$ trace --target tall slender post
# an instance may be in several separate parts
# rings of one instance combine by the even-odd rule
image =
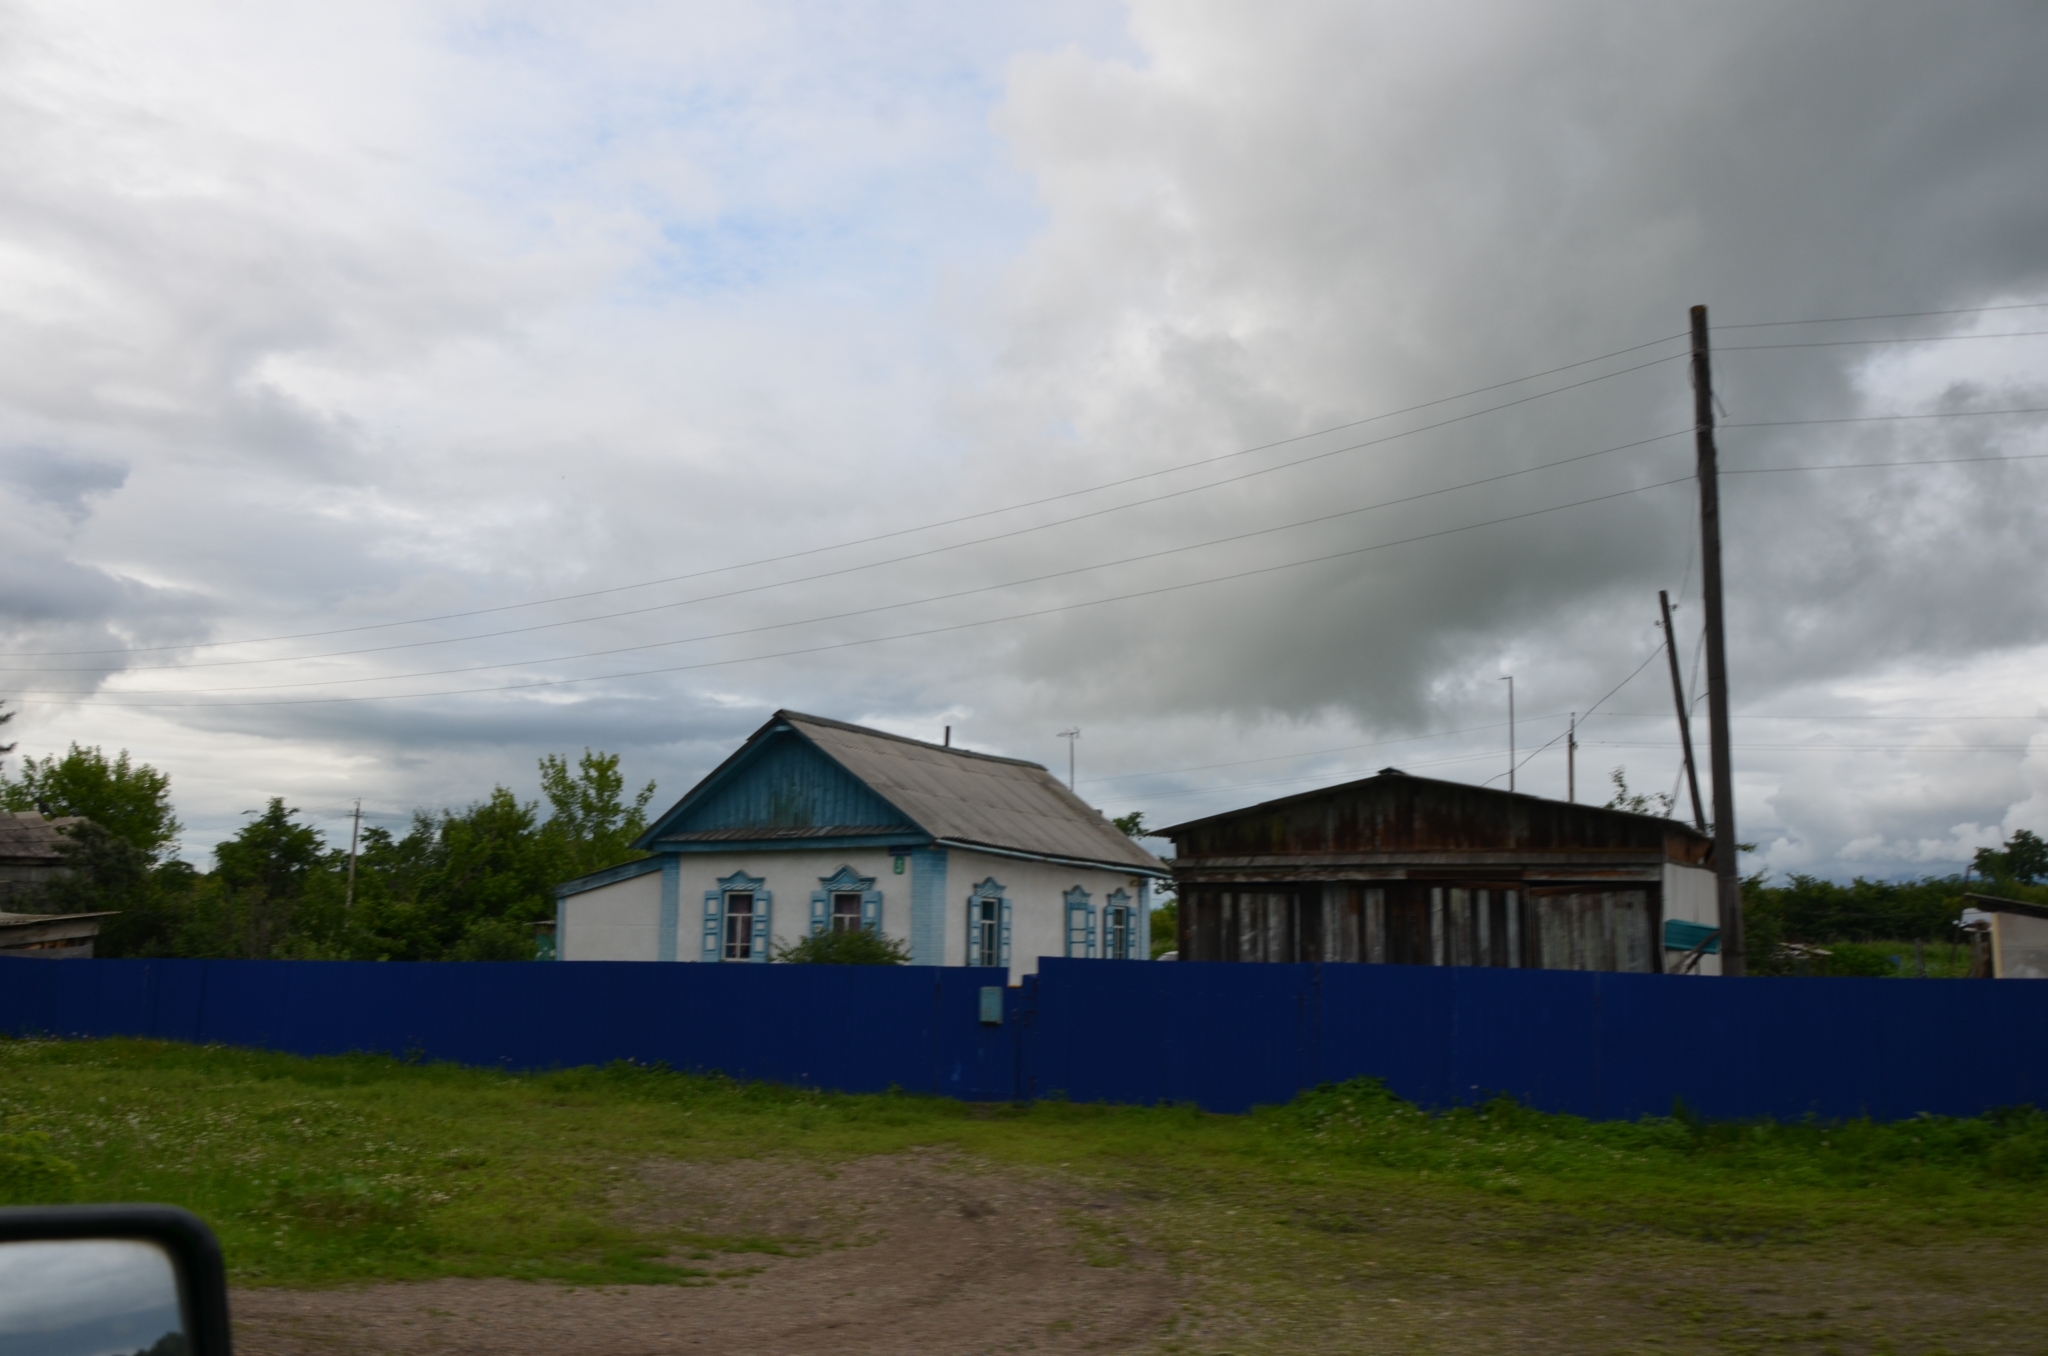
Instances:
[[[1077,726],[1059,732],[1057,737],[1066,738],[1069,743],[1069,776],[1070,792],[1076,790],[1075,771],[1076,766],[1075,753],[1076,745],[1081,732]]]
[[[1577,743],[1576,738],[1576,712],[1572,712],[1568,729],[1567,756],[1568,788],[1568,803],[1575,803],[1575,764]]]
[[[1514,691],[1514,678],[1510,675],[1504,675],[1502,679],[1508,684],[1508,700],[1509,789],[1512,794],[1516,789],[1516,757]]]
[[[1666,636],[1670,673],[1687,778],[1696,825],[1703,832],[1708,832],[1708,824],[1702,807],[1691,735],[1688,707],[1682,683],[1680,665],[1675,646],[1675,637],[1667,591],[1659,590],[1662,623]]]
[[[352,910],[354,887],[355,883],[361,813],[361,802],[359,797],[355,802],[352,818],[352,825],[345,899],[345,913]]]
[[[1739,870],[1732,785],[1717,463],[1707,307],[1691,307],[1691,368],[1695,399],[1697,467],[1701,510],[1702,560],[1710,730],[1710,757],[1713,786],[1713,834],[1723,975],[1740,976],[1746,972]]]

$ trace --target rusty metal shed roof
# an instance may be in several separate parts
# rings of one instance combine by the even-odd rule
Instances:
[[[734,772],[772,738],[796,735],[857,780],[933,842],[1096,864],[1162,877],[1166,867],[1036,763],[933,744],[827,718],[783,710],[651,827],[640,846],[658,849],[662,842],[744,837],[758,839],[830,836],[834,826],[824,823],[717,828],[695,833],[675,833],[692,801]]]
[[[33,812],[19,813],[0,812],[0,862],[45,864],[57,861],[62,857],[63,830],[84,821],[78,816],[48,817]]]

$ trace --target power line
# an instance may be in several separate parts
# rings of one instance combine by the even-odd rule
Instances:
[[[1958,334],[1821,341],[1810,341],[1724,346],[1716,348],[1714,352],[1751,351],[1837,347],[1998,339],[2020,337],[2039,337],[2048,334],[2048,330],[1980,334]]]
[[[1495,722],[1489,724],[1401,737],[1352,745],[1182,768],[1123,774],[1091,779],[1091,785],[1149,777],[1180,775],[1190,772],[1251,765],[1259,763],[1320,756],[1386,746],[1394,744],[1449,737],[1457,735],[1503,728],[1506,722]],[[1549,716],[1522,718],[1525,722],[1556,718]]]
[[[1083,488],[838,543],[644,581],[523,602],[357,626],[229,640],[127,648],[34,652],[45,657],[140,653],[215,648],[356,633],[465,618],[597,597],[791,560],[969,522],[1097,492],[1226,461],[1453,402],[1615,358],[1684,337],[1672,335],[1558,367],[1295,436]],[[1684,355],[1674,354],[1407,431],[1392,437],[1406,437],[1650,368]],[[1277,470],[1387,441],[1383,438],[1284,464]],[[1155,500],[1139,500],[1126,507]]]
[[[352,678],[310,680],[294,683],[249,685],[229,688],[175,690],[175,695],[205,695],[222,692],[281,691],[301,688],[346,685],[368,682],[386,682],[515,668],[534,664],[559,663],[733,637],[851,618],[928,603],[946,601],[1002,589],[1028,585],[1210,547],[1316,524],[1434,496],[1456,490],[1494,482],[1617,451],[1644,445],[1675,435],[1667,434],[1614,448],[1579,454],[1557,461],[1380,503],[1276,526],[1094,564],[1012,581],[822,616],[647,643],[572,654],[400,674],[374,675]],[[1687,481],[1692,477],[1678,477],[1671,479],[1574,502],[1491,520],[1294,562],[1165,587],[1161,589],[1125,595],[1051,609],[1059,611],[1164,592],[1310,564],[1484,527],[1603,501]],[[1861,469],[1889,466],[1991,461],[2048,459],[2048,454],[2027,454],[2013,457],[1958,458],[1859,464],[1837,464],[1803,467],[1763,468],[1728,472],[1734,474]],[[748,659],[733,659],[611,675],[602,675],[472,690],[479,692],[515,690],[530,687],[600,680],[611,677],[631,677],[657,673],[675,672],[752,661]],[[1045,609],[1007,617],[960,624],[964,626],[983,625],[998,621],[1046,615]],[[390,694],[390,698],[462,695],[460,691],[418,694]],[[755,657],[765,659],[814,652],[809,649]],[[87,703],[38,701],[37,705],[81,705]],[[21,694],[23,700],[46,694],[31,690]],[[882,637],[847,644],[866,644],[898,637]],[[905,638],[934,633],[929,631],[905,633]],[[318,700],[368,700],[388,698],[338,698]],[[150,705],[142,703],[107,703],[111,705]],[[231,705],[235,703],[201,703],[205,705]],[[1589,719],[1599,704],[1587,711]],[[142,671],[163,671],[159,667]],[[1640,665],[1630,679],[1642,670]],[[838,644],[824,649],[842,648]]]
[[[289,663],[457,644],[589,624],[687,607],[879,568],[1034,533],[1234,483],[1441,427],[1436,424],[1236,476],[970,541],[721,593],[592,616],[473,634],[302,655],[145,665],[55,666],[0,665],[0,672],[130,672]],[[2001,410],[1895,414],[1824,419],[1761,421],[1721,425],[1725,428],[1750,428],[2048,413],[2048,406]],[[1734,471],[1728,474],[1770,473],[1790,470],[1867,469],[1889,465],[1931,465],[1949,462],[2044,459],[2021,453],[2006,457],[1960,458]],[[1642,445],[1680,434],[1674,433],[1427,492],[1433,494],[1480,485]],[[48,657],[102,653],[139,653],[147,650],[37,652]],[[146,647],[159,650],[189,647]],[[221,645],[255,642],[216,642]]]
[[[1922,318],[1974,314],[2024,309],[2037,309],[2048,308],[2048,302],[2004,304],[1965,308],[1873,315],[1715,325],[1711,327],[1715,332],[1815,324],[1830,324],[1908,318]]]
[[[1238,482],[1344,453],[1377,445],[1443,425],[1439,424],[1323,453],[1202,485],[1175,491],[1126,504],[1095,510],[1050,523],[1021,528],[997,535],[980,537],[973,541],[938,547],[885,560],[824,571],[813,575],[731,590],[725,592],[677,602],[654,605],[586,618],[539,624],[461,637],[452,637],[307,655],[252,659],[198,661],[190,664],[65,666],[0,666],[0,672],[132,672],[178,670],[219,667],[239,667],[257,664],[292,663],[460,643],[554,629],[663,611],[811,582],[937,555],[970,546],[983,545],[1102,516],[1128,508],[1178,497]],[[1413,502],[1458,490],[1477,487],[1593,458],[1648,445],[1682,435],[1685,429],[1590,452],[1576,454],[1553,461],[1464,482],[1336,514],[1327,515],[1256,532],[1218,539],[1215,544],[1299,526],[1306,526],[1355,513]],[[652,647],[642,645],[590,652],[591,655],[617,653]],[[106,653],[105,652],[46,652],[51,656],[69,653]],[[692,639],[722,638],[730,632]],[[1465,414],[1445,423],[1456,422],[1474,416]],[[452,669],[430,672],[459,672],[470,670]],[[1151,558],[1143,555],[1131,560]],[[839,619],[831,616],[820,620]],[[1492,412],[1486,409],[1475,414]],[[903,606],[909,604],[893,604],[889,606]],[[684,643],[677,641],[658,644]],[[1114,564],[1129,562],[1108,562]]]
[[[1999,410],[1952,411],[1906,414],[1890,414],[1829,418],[1734,422],[1721,423],[1717,425],[1721,429],[1776,427],[1873,422],[1904,421],[2015,415],[2048,414],[2048,407],[2025,407]]]
[[[1995,456],[1936,458],[1857,463],[1843,463],[1723,470],[1724,475],[1770,474],[1781,473],[1941,465],[2048,460],[2048,453],[2040,454],[2018,454]]]
[[[443,696],[468,696],[546,688],[691,671],[814,654],[947,633],[1051,615],[1275,573],[1495,526],[1633,495],[1691,480],[1689,475],[1567,503],[1313,557],[1089,600],[883,636],[822,644],[773,653],[582,677],[536,680],[487,688],[454,689],[424,693],[298,698],[261,702],[144,703],[37,700],[24,693],[20,705],[59,706],[99,705],[127,709],[178,709],[192,707],[281,706],[391,700],[414,700]],[[201,695],[201,690],[184,690],[176,695]],[[228,691],[275,690],[260,688],[241,688]]]

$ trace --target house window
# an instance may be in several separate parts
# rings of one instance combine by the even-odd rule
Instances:
[[[752,958],[754,942],[754,897],[751,892],[734,891],[726,893],[724,960],[746,960]]]
[[[875,878],[858,876],[850,865],[844,865],[831,876],[819,878],[819,888],[811,893],[810,931],[812,935],[863,929],[880,933],[882,926],[882,892],[874,888]]]
[[[717,888],[704,892],[703,961],[766,962],[769,958],[771,897],[763,879],[737,872],[717,881]]]
[[[1125,890],[1119,889],[1108,895],[1103,911],[1102,926],[1102,955],[1109,959],[1130,959],[1136,957],[1135,938],[1135,911]]]
[[[1004,886],[990,878],[974,888],[968,899],[966,963],[970,966],[1007,966],[1010,962],[1011,904],[1004,896]]]
[[[1065,955],[1071,958],[1088,958],[1096,955],[1096,920],[1090,894],[1077,884],[1064,894],[1066,929]]]
[[[978,899],[975,920],[980,965],[1000,964],[1000,914],[1002,900],[995,898]]]

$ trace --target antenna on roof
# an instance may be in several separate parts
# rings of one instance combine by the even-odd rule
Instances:
[[[1064,738],[1069,741],[1069,760],[1070,766],[1069,777],[1070,791],[1075,790],[1075,748],[1081,733],[1079,727],[1072,727],[1057,733],[1056,737]]]

